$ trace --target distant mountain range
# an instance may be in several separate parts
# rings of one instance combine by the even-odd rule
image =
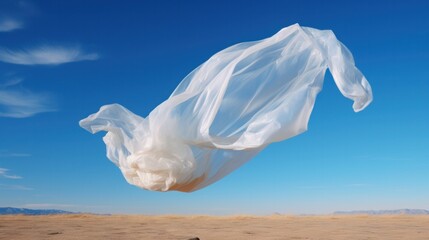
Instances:
[[[20,208],[4,207],[0,207],[0,215],[10,215],[15,214],[34,215],[44,215],[63,214],[73,214],[74,212],[65,211],[61,210],[51,209],[32,209]]]
[[[352,211],[337,211],[332,214],[336,215],[360,215],[358,214],[365,215],[429,215],[429,210],[419,209],[399,209],[395,210],[374,210]],[[32,215],[43,215],[66,214],[75,214],[78,212],[73,212],[61,210],[53,209],[34,209],[20,208],[4,207],[0,207],[0,215],[11,215],[15,214]]]
[[[356,215],[360,214],[367,215],[429,215],[429,210],[419,209],[399,209],[395,210],[374,210],[354,211],[339,211],[333,213],[336,215]]]

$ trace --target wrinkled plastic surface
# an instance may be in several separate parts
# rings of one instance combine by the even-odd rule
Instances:
[[[352,55],[330,30],[323,31],[294,24],[283,29],[273,36],[260,41],[240,43],[220,51],[185,77],[168,99],[153,110],[147,118],[140,117],[118,104],[105,105],[96,113],[79,122],[82,127],[93,133],[104,131],[108,132],[103,139],[107,147],[107,157],[118,166],[129,183],[149,190],[162,191],[174,190],[188,192],[202,188],[220,179],[248,161],[270,143],[287,139],[305,131],[317,95],[322,88],[325,71],[329,68],[337,86],[344,96],[354,101],[353,107],[355,111],[360,111],[372,101],[372,94],[370,86],[365,78],[355,66]]]

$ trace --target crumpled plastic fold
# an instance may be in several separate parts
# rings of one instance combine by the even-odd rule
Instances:
[[[372,92],[368,81],[356,67],[351,53],[335,36],[332,31],[304,27],[294,24],[281,30],[271,37],[259,41],[239,43],[218,52],[184,78],[169,98],[158,106],[145,118],[138,116],[121,105],[115,104],[102,106],[99,111],[80,121],[80,126],[92,133],[103,131],[107,132],[103,139],[107,147],[107,157],[118,166],[129,183],[148,190],[191,192],[207,186],[222,178],[242,165],[271,143],[291,138],[307,130],[307,126],[317,95],[322,89],[325,71],[329,69],[338,88],[344,96],[354,101],[353,108],[356,112],[365,108],[372,100]]]

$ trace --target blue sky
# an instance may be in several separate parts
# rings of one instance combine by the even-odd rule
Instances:
[[[429,3],[424,1],[267,1],[1,1],[0,6],[0,206],[60,209],[106,213],[172,214],[218,214],[327,213],[338,210],[414,208],[429,208],[429,58]],[[358,67],[373,87],[374,102],[361,113],[353,113],[352,102],[342,96],[334,84],[331,75],[327,74],[323,91],[319,95],[306,133],[279,143],[272,144],[250,162],[215,184],[193,193],[168,192],[164,193],[146,191],[127,184],[120,172],[105,156],[105,146],[101,139],[103,134],[92,135],[79,127],[78,121],[96,111],[104,104],[119,103],[143,117],[168,97],[181,80],[191,71],[215,53],[235,43],[265,38],[294,23],[321,29],[332,29],[336,35],[353,53]]]

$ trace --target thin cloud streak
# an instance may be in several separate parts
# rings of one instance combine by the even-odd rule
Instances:
[[[21,118],[31,117],[32,116],[39,113],[57,111],[52,98],[49,94],[43,93],[35,93],[29,90],[21,88],[11,89],[10,87],[4,88],[0,88],[0,117]]]
[[[11,79],[7,81],[4,83],[0,84],[0,88],[5,88],[11,86],[17,85],[23,81],[23,79],[21,78],[15,78]]]
[[[26,190],[24,191],[34,190],[33,188],[25,187],[27,186],[17,185],[12,185],[4,184],[0,184],[0,190]]]
[[[0,150],[0,158],[20,158],[31,157],[31,154],[26,153],[22,153],[10,152]]]
[[[31,157],[31,154],[23,153],[10,153],[6,156],[9,157],[19,157],[17,158],[26,157]],[[0,156],[2,156],[1,154]]]
[[[8,32],[19,29],[23,28],[23,24],[22,22],[15,19],[3,19],[1,20],[0,21],[0,32]]]
[[[16,50],[12,50],[4,48],[0,49],[0,61],[13,64],[26,65],[57,65],[66,63],[82,61],[91,60],[97,60],[99,57],[99,55],[95,53],[85,53],[78,47],[47,46],[43,46],[31,49]]]
[[[22,177],[20,176],[14,175],[10,175],[8,174],[9,170],[10,169],[0,168],[0,177],[11,179],[22,179]]]

